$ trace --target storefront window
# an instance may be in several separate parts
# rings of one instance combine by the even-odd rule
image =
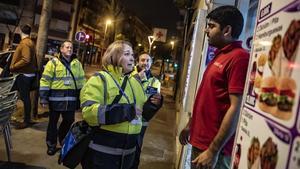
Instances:
[[[256,17],[258,5],[258,0],[250,0],[249,3],[249,7],[248,14],[246,20],[245,29],[244,34],[245,32],[245,42],[244,40],[245,48],[246,48],[250,50],[252,43],[252,38],[254,31],[255,27]]]

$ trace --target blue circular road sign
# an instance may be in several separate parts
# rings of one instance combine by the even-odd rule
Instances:
[[[86,33],[82,31],[78,31],[80,32],[76,32],[75,36],[75,40],[80,42],[84,42],[86,38]]]

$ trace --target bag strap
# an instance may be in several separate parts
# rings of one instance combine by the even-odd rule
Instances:
[[[104,105],[108,104],[107,103],[107,83],[105,78],[104,75],[99,72],[98,72],[94,74],[96,75],[94,76],[99,76],[102,80],[104,84]]]
[[[71,70],[66,64],[64,60],[60,59],[61,63],[64,65],[71,75],[73,79],[76,91],[77,90],[78,90],[76,82],[74,75]]]
[[[121,90],[125,91],[126,85],[127,85],[128,77],[129,76],[125,76],[122,83],[121,87],[119,91],[119,95],[116,96],[113,101],[112,104],[114,104],[118,103],[123,95],[123,92]]]

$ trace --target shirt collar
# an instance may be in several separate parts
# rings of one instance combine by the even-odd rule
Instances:
[[[232,49],[237,48],[242,48],[242,41],[235,41],[227,45],[221,49],[217,49],[215,52],[215,56],[219,55],[221,53],[226,53],[231,51]]]
[[[112,65],[107,65],[105,68],[105,70],[109,72],[115,79],[119,79],[124,76],[122,72],[122,67],[115,67]]]

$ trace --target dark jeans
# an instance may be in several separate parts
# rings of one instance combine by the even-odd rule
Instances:
[[[231,157],[232,156],[226,156],[222,154],[220,154],[216,165],[214,169],[230,169]],[[195,147],[192,147],[191,162],[191,169],[201,169],[201,167],[197,168],[192,162],[197,156],[203,152],[203,150],[201,150]]]
[[[130,154],[123,157],[123,159],[121,155],[112,155],[100,152],[94,150],[89,148],[81,163],[83,169],[130,169],[133,163],[135,155],[135,153]]]
[[[23,100],[24,108],[24,121],[25,123],[29,123],[31,118],[31,107],[30,92],[31,86],[32,86],[34,82],[36,77],[29,77],[23,75],[23,74],[19,74],[21,75],[18,75],[15,82],[16,84],[17,90],[19,91],[22,102]]]
[[[59,139],[59,143],[62,144],[62,142],[65,137],[71,126],[74,121],[75,116],[75,112],[73,111],[53,111],[50,107],[49,121],[47,130],[47,134],[46,139],[47,145],[52,147],[56,146],[57,142],[57,136]],[[59,129],[57,129],[57,124],[61,113],[62,117],[62,121],[59,127]]]
[[[135,155],[135,159],[132,167],[130,168],[133,169],[138,169],[138,168],[140,161],[141,150],[142,148],[143,140],[147,127],[148,126],[142,126],[141,132],[140,133],[138,137],[136,149]]]

